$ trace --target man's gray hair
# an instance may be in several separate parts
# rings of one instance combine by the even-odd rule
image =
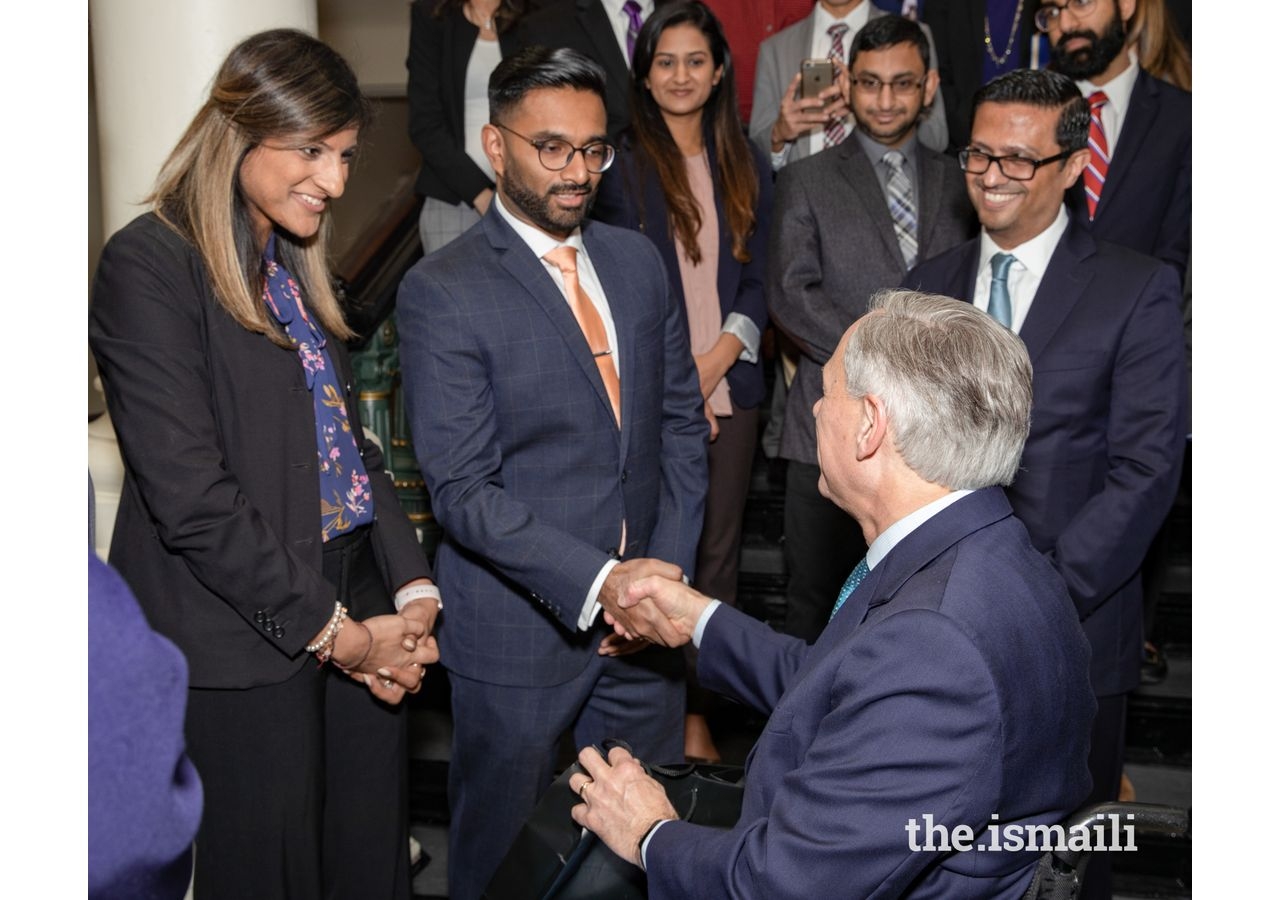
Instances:
[[[874,393],[884,401],[888,414],[890,435],[905,464],[926,481],[956,490],[1010,484],[1016,474],[1029,427],[1032,397],[1032,368],[1022,339],[973,306],[944,296],[901,290],[877,292],[847,345],[843,361],[848,393],[854,398]]]

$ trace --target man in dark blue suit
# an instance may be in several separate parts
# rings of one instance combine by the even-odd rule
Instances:
[[[1127,42],[1127,24],[1132,18],[1137,0],[1045,0],[1036,14],[1037,25],[1047,34],[1051,47],[1050,68],[1074,79],[1098,120],[1091,135],[1091,160],[1088,172],[1069,193],[1069,204],[1095,237],[1118,243],[1172,264],[1185,276],[1191,243],[1191,94],[1164,82],[1141,69]]]
[[[614,149],[606,142],[603,72],[573,50],[529,49],[503,60],[490,79],[490,123],[483,127],[483,144],[497,176],[497,198],[481,223],[410,270],[398,295],[404,378],[415,446],[445,538],[437,559],[439,584],[451,601],[439,630],[440,656],[451,678],[454,730],[450,769],[450,897],[477,898],[553,774],[559,736],[570,728],[579,743],[620,736],[656,759],[683,759],[684,665],[679,653],[618,639],[601,620],[601,608],[626,622],[617,600],[629,581],[648,572],[690,573],[702,523],[707,427],[682,305],[676,302],[656,247],[641,234],[583,220]]]
[[[978,91],[970,146],[961,154],[970,196],[983,228],[980,237],[924,262],[908,275],[904,286],[969,299],[1023,337],[1035,371],[1032,428],[1009,499],[1037,546],[1063,575],[1092,646],[1091,679],[1100,707],[1092,732],[1090,766],[1094,782],[1092,801],[1116,799],[1123,765],[1125,694],[1137,686],[1143,649],[1141,563],[1175,497],[1186,433],[1186,382],[1178,274],[1168,265],[1092,236],[1085,224],[1067,214],[1062,200],[1088,163],[1089,106],[1073,83],[1061,74],[1020,69],[997,79]],[[1105,878],[1105,859],[1090,866],[1091,878]]]
[[[1000,835],[1063,819],[1088,793],[1086,730],[1095,708],[1088,684],[1088,649],[1062,580],[1032,544],[999,487],[1013,479],[1027,432],[1031,405],[1031,366],[1020,340],[971,306],[942,297],[895,291],[876,295],[869,312],[847,331],[824,369],[824,393],[815,405],[822,491],[861,523],[870,550],[843,587],[830,623],[814,645],[786,636],[677,582],[653,576],[632,586],[627,602],[645,634],[664,643],[699,645],[699,679],[770,716],[747,763],[741,817],[728,832],[680,822],[660,786],[623,750],[580,752],[585,771],[569,782],[584,800],[572,813],[623,858],[646,867],[650,898],[858,898],[871,897],[1019,898],[1026,891],[1039,853],[1012,848]],[[941,831],[973,842],[943,846]]]

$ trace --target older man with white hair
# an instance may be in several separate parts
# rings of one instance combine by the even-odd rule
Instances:
[[[859,521],[870,549],[841,590],[830,624],[812,647],[676,582],[653,577],[633,585],[627,603],[650,639],[699,646],[699,681],[770,715],[747,765],[742,816],[728,832],[680,822],[663,791],[624,750],[583,749],[571,785],[584,798],[573,814],[622,857],[647,868],[650,898],[968,897],[1021,898],[1040,853],[1005,838],[1063,820],[1088,794],[1087,726],[1094,711],[1086,643],[1063,581],[1031,543],[1000,488],[1014,479],[1029,426],[1032,368],[1019,338],[968,304],[934,295],[892,290],[874,297],[869,312],[848,330],[824,370],[824,395],[815,405],[822,491]]]

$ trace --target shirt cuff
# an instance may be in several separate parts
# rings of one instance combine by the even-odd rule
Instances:
[[[726,316],[722,329],[722,333],[728,333],[739,339],[743,345],[743,349],[737,359],[750,363],[756,363],[758,359],[758,354],[761,335],[759,329],[751,319],[741,313],[731,312]]]
[[[711,616],[721,605],[721,601],[712,598],[710,602],[704,610],[695,626],[691,639],[691,641],[695,648],[699,648],[703,635],[704,631]]]
[[[598,596],[605,580],[611,570],[620,562],[615,559],[609,559],[602,567],[592,584],[579,617],[578,626],[579,631],[588,631],[602,607],[598,601]]]
[[[647,849],[653,838],[660,829],[671,820],[666,820],[653,827],[641,843],[640,850],[640,861],[642,871],[647,872]]]
[[[783,149],[777,152],[771,151],[770,156],[771,167],[775,172],[781,169],[785,164],[793,142],[788,142],[783,144]]]

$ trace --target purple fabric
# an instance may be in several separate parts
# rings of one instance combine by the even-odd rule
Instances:
[[[150,629],[129,588],[115,571],[100,561],[90,547],[88,554],[88,895],[93,900],[163,900],[184,896],[191,874],[191,846],[200,822],[203,797],[200,779],[184,751],[183,727],[187,693],[187,664],[174,644]]]
[[[355,441],[345,405],[344,393],[326,347],[326,335],[308,314],[299,286],[289,272],[275,260],[276,235],[272,233],[264,253],[264,277],[263,300],[295,346],[314,402],[320,497],[321,529],[324,542],[373,520],[373,499],[368,476]]]
[[[1022,27],[1024,18],[1035,14],[1035,6],[1027,0],[987,0],[986,9],[992,46],[991,50],[998,58],[1004,55],[1005,49],[1008,45],[1014,24],[1014,18],[1020,8],[1018,27]],[[984,84],[1001,74],[1025,66],[1021,43],[1014,38],[1012,50],[1001,66],[997,64],[985,47],[982,48],[983,76]]]
[[[626,38],[628,65],[633,58],[638,33],[642,26],[644,20],[641,14],[640,6],[637,0],[628,0],[623,5],[623,12],[628,16],[629,22]]]

